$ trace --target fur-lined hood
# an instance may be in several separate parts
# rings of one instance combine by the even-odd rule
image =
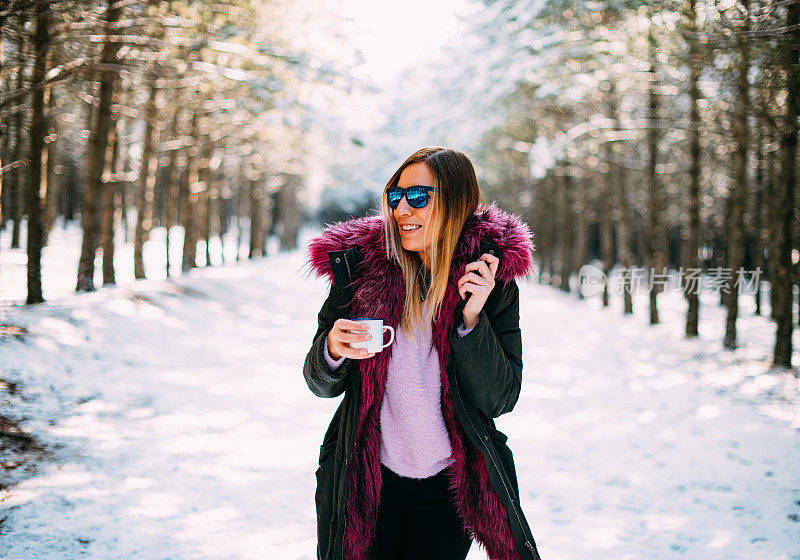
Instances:
[[[530,278],[533,274],[533,262],[532,253],[535,249],[532,239],[533,235],[524,221],[492,204],[484,204],[478,208],[474,214],[466,220],[454,254],[453,265],[460,264],[462,268],[475,257],[483,240],[490,237],[502,251],[503,265],[496,275],[496,279],[505,281],[518,278]],[[328,256],[329,251],[342,250],[357,244],[363,248],[364,266],[371,270],[376,267],[399,270],[399,266],[387,256],[384,245],[384,233],[385,221],[382,213],[378,212],[370,216],[348,220],[331,225],[308,245],[308,263],[317,276],[333,279]]]

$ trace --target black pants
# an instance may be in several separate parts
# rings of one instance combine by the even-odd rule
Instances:
[[[449,476],[446,469],[435,475],[424,479],[404,478],[381,464],[382,480],[381,498],[377,518],[374,560],[464,560],[473,541],[465,531],[455,506],[452,493],[449,489]]]

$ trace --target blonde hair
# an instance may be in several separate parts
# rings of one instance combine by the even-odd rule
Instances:
[[[482,200],[473,165],[467,156],[459,151],[435,146],[420,149],[405,160],[387,183],[381,198],[381,206],[385,220],[384,235],[387,254],[398,263],[401,269],[405,287],[405,298],[400,325],[405,335],[414,340],[413,325],[432,324],[438,318],[448,283],[452,259],[465,222],[475,212]],[[431,200],[434,205],[431,214],[431,282],[426,295],[427,315],[423,318],[422,291],[419,274],[424,272],[424,264],[416,251],[409,251],[403,248],[400,239],[399,227],[387,202],[386,190],[398,184],[401,173],[406,167],[416,163],[426,164],[434,177],[435,182]]]

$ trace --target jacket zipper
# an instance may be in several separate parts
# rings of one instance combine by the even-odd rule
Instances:
[[[341,528],[342,550],[343,555],[344,541],[346,532],[347,518],[347,496],[349,489],[349,464],[352,453],[352,448],[345,458],[345,472],[344,483],[345,487],[344,491],[345,501],[342,514],[342,520],[338,524]],[[354,447],[355,438],[352,442]],[[340,556],[339,560],[341,560]]]
[[[524,533],[524,526],[517,510],[516,505],[499,467],[491,451],[485,441],[483,441],[471,418],[464,405],[461,395],[460,386],[456,375],[452,375],[455,381],[458,389],[458,397],[462,408],[473,430],[481,441],[487,451],[487,453],[492,461],[507,494],[513,510],[520,526],[520,530]],[[533,556],[534,550],[532,545],[529,541],[526,535],[524,543]]]
[[[342,552],[344,548],[344,542],[346,533],[347,517],[347,495],[349,490],[350,489],[346,487],[344,492],[345,496],[345,502],[343,514],[342,533]],[[348,455],[345,462],[345,486],[349,485],[349,461],[350,459]]]
[[[349,264],[349,260],[346,254],[342,256],[347,270],[347,275],[349,280],[352,281],[352,276]]]
[[[347,519],[347,497],[349,490],[349,463],[352,455],[352,451],[355,445],[355,429],[354,431],[353,440],[345,458],[345,475],[344,486],[345,484],[344,494],[345,498],[343,510],[343,521],[341,522],[342,530],[341,534],[342,542],[342,554],[343,556],[344,541],[346,533]],[[356,399],[356,403],[358,404],[360,400],[360,394]],[[356,409],[356,420],[358,417],[359,411]],[[357,405],[356,408],[361,407]]]
[[[345,487],[344,491],[345,501],[343,509],[343,519],[340,524],[342,528],[341,536],[342,540],[342,555],[343,553],[347,522],[347,497],[349,490],[349,464],[352,453],[352,450],[355,445],[355,435],[354,433],[353,440],[345,458],[345,478],[344,483]],[[348,281],[352,282],[352,273],[350,269],[349,260],[347,253],[344,253],[342,256],[347,272]],[[360,395],[356,399],[356,404],[359,405]],[[348,310],[351,303],[352,302],[348,302]],[[358,411],[356,411],[356,418],[358,418]]]

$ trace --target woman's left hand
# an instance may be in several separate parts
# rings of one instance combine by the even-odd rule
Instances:
[[[464,327],[470,328],[477,324],[480,312],[488,298],[495,285],[495,276],[499,263],[499,257],[485,252],[477,261],[468,263],[465,267],[465,273],[458,281],[458,291],[463,300],[468,292],[472,294],[466,304],[462,313],[463,317]]]

